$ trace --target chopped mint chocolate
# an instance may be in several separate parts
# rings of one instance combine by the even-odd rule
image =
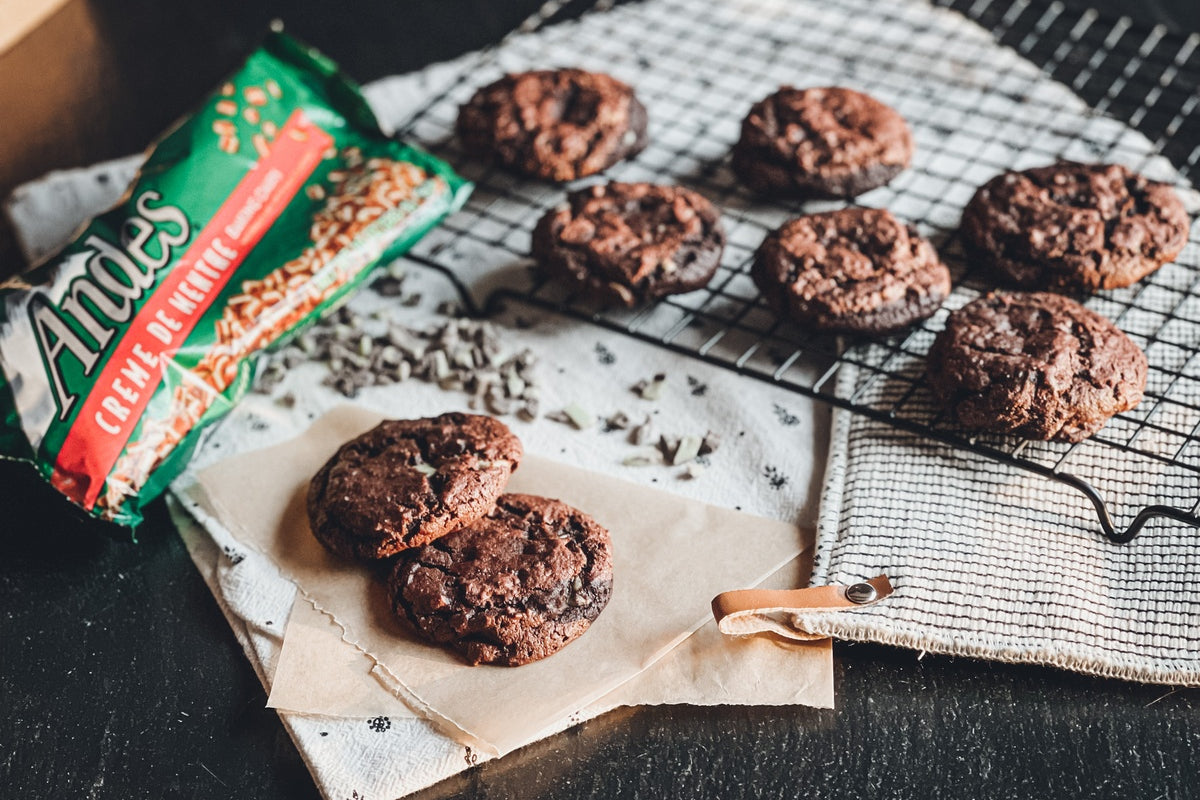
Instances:
[[[643,399],[654,401],[658,400],[666,383],[667,377],[665,373],[656,374],[650,381],[644,380],[638,381],[631,389]]]
[[[685,435],[680,440],[671,458],[671,463],[676,466],[690,462],[698,455],[702,441],[701,437],[693,435]]]
[[[657,433],[648,416],[645,421],[633,429],[629,438],[632,443],[639,446],[648,445],[657,438]]]
[[[663,464],[663,459],[661,454],[656,448],[650,447],[646,447],[632,453],[624,458],[621,463],[625,466],[650,466]]]
[[[567,416],[569,420],[576,428],[581,430],[592,426],[595,422],[595,416],[577,403],[572,403],[563,409],[563,413]]]

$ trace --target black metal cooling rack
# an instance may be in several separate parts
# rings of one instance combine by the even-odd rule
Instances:
[[[1105,537],[1123,544],[1160,517],[1200,528],[1200,233],[1196,232],[1180,260],[1130,288],[1103,293],[1087,301],[1137,340],[1150,357],[1150,375],[1144,402],[1084,442],[1074,445],[965,434],[938,414],[924,383],[924,355],[948,312],[994,287],[967,267],[956,234],[959,211],[976,186],[1011,164],[1014,142],[1024,158],[1047,164],[1065,154],[1147,169],[1158,152],[1173,164],[1183,184],[1200,170],[1200,34],[1185,38],[1088,11],[1069,11],[1059,3],[1037,7],[1021,0],[947,0],[934,3],[967,16],[1042,70],[996,72],[988,50],[937,39],[938,27],[926,28],[905,4],[873,4],[871,24],[817,22],[779,31],[776,41],[739,39],[712,20],[697,20],[688,0],[651,0],[667,12],[635,56],[647,77],[635,83],[651,114],[674,113],[684,122],[657,139],[619,178],[684,183],[699,189],[723,209],[730,238],[723,264],[708,287],[634,312],[590,308],[543,279],[491,292],[482,312],[512,299],[562,313],[791,390],[911,432],[1073,486],[1093,503]],[[944,310],[911,332],[884,340],[838,340],[811,335],[779,320],[765,307],[747,274],[760,238],[785,218],[810,208],[803,204],[769,207],[740,190],[729,171],[726,155],[744,111],[794,58],[797,83],[819,84],[813,69],[826,56],[843,71],[867,73],[866,88],[899,108],[914,125],[921,159],[892,185],[862,199],[868,204],[888,207],[932,238],[955,275],[956,291]],[[517,264],[528,257],[528,234],[539,217],[561,199],[563,188],[529,184],[493,169],[468,172],[479,188],[465,212],[448,221],[440,238],[410,256],[455,278],[458,270],[449,254],[466,249]],[[458,104],[488,79],[489,52],[409,120],[402,133],[464,165],[450,132]],[[983,93],[931,97],[910,66],[942,52],[952,52],[957,72],[943,79],[967,89],[983,75],[996,82]],[[602,29],[578,44],[579,60],[621,63],[632,56],[619,43],[627,31]],[[1060,108],[1034,85],[1047,75],[1070,88],[1091,107],[1078,112],[1084,122],[1058,130]],[[1152,142],[1148,149],[1130,141],[1126,127],[1110,120],[1128,123]],[[915,26],[919,36],[896,40],[888,30]],[[701,60],[720,58],[716,71]]]

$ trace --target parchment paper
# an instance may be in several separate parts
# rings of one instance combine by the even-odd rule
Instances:
[[[311,601],[298,594],[287,623],[281,652],[272,683],[267,706],[280,710],[329,716],[406,718],[418,716],[404,701],[385,688],[374,675],[375,662],[369,655],[343,639],[341,628],[326,614],[316,608]]]
[[[716,705],[802,705],[825,708],[833,707],[832,640],[797,642],[766,636],[738,638],[722,635],[711,620],[650,668],[586,708],[581,716],[588,719],[618,706],[669,704]],[[366,718],[384,715],[394,719],[417,715],[378,680],[375,661],[366,653],[342,639],[341,627],[299,595],[291,611],[267,706],[290,712]],[[805,585],[810,549],[763,582],[762,588],[788,588]]]
[[[614,547],[614,598],[585,635],[552,657],[519,668],[467,667],[451,654],[415,639],[390,613],[384,588],[364,567],[333,557],[311,537],[303,505],[308,479],[341,443],[378,423],[379,414],[346,406],[322,417],[301,437],[277,446],[224,461],[198,475],[198,499],[243,543],[267,554],[313,603],[343,627],[345,639],[374,657],[380,669],[406,693],[405,700],[424,715],[450,723],[482,747],[494,753],[508,752],[639,674],[709,620],[709,602],[718,591],[757,584],[798,555],[805,546],[796,526],[727,510],[528,455],[510,483],[510,490],[555,496],[590,513],[612,533]]]

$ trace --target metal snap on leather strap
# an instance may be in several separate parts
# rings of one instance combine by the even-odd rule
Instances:
[[[874,586],[869,583],[861,582],[846,587],[844,591],[844,595],[847,600],[855,604],[867,604],[877,599],[878,593]]]
[[[767,632],[790,639],[806,641],[825,638],[824,634],[811,632],[806,628],[823,612],[847,611],[852,608],[882,600],[894,591],[886,575],[880,575],[874,578],[848,586],[830,584],[787,590],[744,589],[724,592],[713,598],[712,609],[720,631],[724,634],[741,636]]]

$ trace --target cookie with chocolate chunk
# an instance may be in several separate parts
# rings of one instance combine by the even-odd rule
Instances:
[[[1147,378],[1147,358],[1135,343],[1107,319],[1068,298],[1054,293],[995,293],[973,301],[949,316],[945,329],[938,335],[928,355],[927,372],[934,398],[965,427],[1042,440],[1078,442],[1097,432],[1113,415],[1133,408],[1141,401]]]
[[[504,167],[540,179],[563,182],[594,174],[642,151],[647,144],[647,113],[630,86],[606,74],[566,68],[510,74],[478,90],[459,110],[456,126],[464,150],[470,155],[494,161]]]
[[[622,305],[630,307],[672,294],[691,291],[707,284],[719,265],[726,240],[717,209],[701,195],[683,187],[650,184],[613,182],[606,185],[596,185],[568,194],[566,204],[545,214],[535,227],[532,239],[532,255],[547,272],[578,288],[585,298],[602,305]]]
[[[1047,167],[1005,172],[980,187],[963,212],[962,232],[970,254],[995,269],[1017,286],[1066,292],[1119,288],[1131,285],[1178,256],[1187,241],[1190,223],[1180,198],[1169,185],[1150,181],[1120,165],[1090,164],[1063,161]]]
[[[934,313],[951,291],[950,273],[930,243],[884,209],[851,208],[804,216],[789,221],[766,237],[757,253],[750,273],[767,303],[779,313],[805,327],[830,332],[881,334],[898,330]]]
[[[897,111],[868,95],[847,88],[831,87],[801,89],[785,86],[754,105],[743,120],[740,137],[732,152],[732,168],[744,185],[759,193],[775,196],[827,197],[853,197],[888,183],[910,164],[914,148],[911,130]]]
[[[388,584],[393,610],[423,638],[455,649],[468,663],[517,666],[549,656],[583,634],[604,608],[612,593],[612,559],[610,534],[589,516],[557,500],[521,494],[500,496],[492,510],[484,517],[425,546],[401,553]]]
[[[311,480],[307,495],[307,510],[312,532],[330,551],[346,557],[365,560],[381,559],[413,547],[420,546],[486,514],[503,491],[523,454],[521,443],[503,423],[491,417],[450,412],[433,418],[387,421],[341,446]]]

